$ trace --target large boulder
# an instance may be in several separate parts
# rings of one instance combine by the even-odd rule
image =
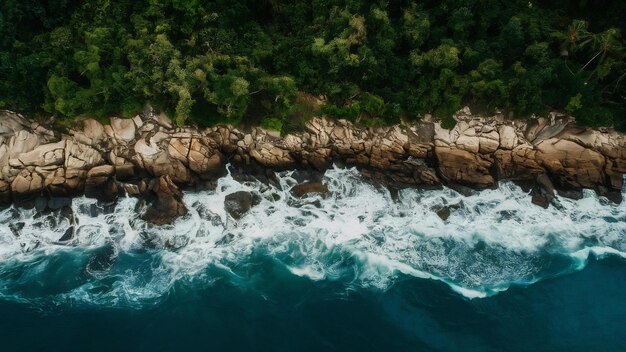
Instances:
[[[149,208],[147,210],[142,217],[142,219],[156,225],[162,225],[169,224],[177,218],[186,215],[188,211],[183,201],[183,195],[179,188],[174,184],[170,177],[166,175],[153,180],[150,185],[149,188],[156,198]]]
[[[253,204],[253,198],[251,193],[246,191],[239,191],[227,195],[225,198],[224,205],[226,211],[235,219],[239,219],[248,212],[251,208]]]
[[[110,125],[114,135],[114,138],[120,143],[124,144],[132,141],[135,137],[136,127],[134,121],[130,119],[111,118]]]

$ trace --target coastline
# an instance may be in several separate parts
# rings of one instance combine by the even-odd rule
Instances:
[[[466,195],[478,190],[497,187],[500,180],[513,180],[529,191],[535,204],[548,207],[556,195],[575,199],[581,196],[582,189],[590,189],[616,203],[622,202],[623,175],[626,171],[626,135],[604,128],[581,127],[570,117],[554,113],[548,118],[538,118],[531,121],[507,120],[501,115],[486,117],[472,115],[467,107],[455,114],[456,126],[448,131],[429,117],[411,124],[374,128],[362,128],[346,121],[315,118],[306,123],[306,131],[285,136],[256,127],[245,132],[232,126],[218,126],[210,128],[177,127],[164,115],[148,111],[131,119],[111,118],[110,124],[104,125],[92,119],[83,120],[81,129],[71,129],[64,133],[54,132],[11,111],[0,111],[0,197],[5,204],[38,197],[48,199],[48,207],[56,199],[81,195],[111,201],[124,194],[145,198],[163,214],[166,223],[185,213],[179,187],[204,189],[212,187],[217,179],[225,174],[228,163],[239,177],[252,177],[271,183],[273,172],[290,169],[302,170],[301,181],[317,181],[317,175],[334,165],[356,166],[365,178],[394,190],[409,187],[439,188],[446,186]]]

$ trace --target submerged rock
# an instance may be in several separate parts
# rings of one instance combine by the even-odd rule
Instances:
[[[248,212],[251,208],[253,204],[253,197],[251,193],[246,191],[239,191],[226,195],[224,202],[224,206],[227,212],[235,219],[239,219]]]
[[[162,225],[169,224],[177,218],[186,215],[188,211],[187,208],[183,202],[183,196],[181,191],[173,182],[169,176],[162,176],[152,181],[150,187],[151,192],[156,196],[156,199],[147,210],[142,217],[142,219],[156,225]]]

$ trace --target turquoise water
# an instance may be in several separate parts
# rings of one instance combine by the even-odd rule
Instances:
[[[152,351],[219,350],[321,351],[326,350],[443,351],[626,350],[626,309],[626,205],[612,205],[588,191],[580,201],[564,200],[547,210],[531,205],[527,195],[513,184],[465,198],[450,190],[430,191],[404,190],[395,203],[386,191],[361,182],[355,170],[334,169],[325,176],[333,197],[296,200],[285,191],[294,181],[288,172],[280,175],[281,188],[252,183],[241,184],[228,177],[220,180],[217,191],[185,194],[190,214],[169,227],[155,228],[137,219],[135,199],[124,199],[113,207],[80,197],[73,201],[73,217],[60,211],[42,214],[32,210],[10,208],[0,212],[0,332],[2,351],[43,350],[148,350]],[[232,221],[222,208],[224,195],[240,190],[255,192],[261,200],[242,220]],[[440,220],[432,209],[445,204],[456,205],[447,221]],[[58,242],[72,222],[76,222],[76,239],[70,243]]]

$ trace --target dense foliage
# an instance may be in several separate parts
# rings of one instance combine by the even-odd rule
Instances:
[[[298,91],[326,97],[321,113],[371,123],[388,123],[430,112],[446,118],[465,104],[486,113],[499,108],[520,116],[554,109],[566,110],[585,124],[625,127],[626,92],[623,30],[626,5],[621,1],[576,1],[542,2],[510,0],[445,0],[441,1],[377,0],[216,0],[1,0],[0,5],[0,106],[31,112],[49,112],[65,118],[87,115],[134,114],[147,102],[170,113],[177,123],[256,122],[279,128],[293,126],[311,109]]]

